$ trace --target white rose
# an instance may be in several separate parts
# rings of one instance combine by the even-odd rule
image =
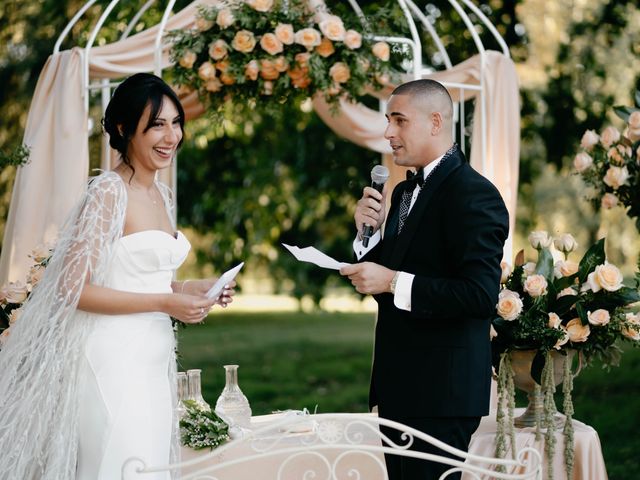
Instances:
[[[20,317],[23,311],[23,307],[21,307],[13,309],[9,315],[9,325],[13,325]]]
[[[567,324],[566,329],[569,335],[570,342],[579,343],[586,342],[587,339],[590,333],[589,325],[582,325],[580,318],[574,318]]]
[[[517,292],[512,291],[505,289],[500,292],[498,302],[496,308],[498,313],[504,320],[511,321],[515,320],[519,316],[522,311],[523,307],[522,301]]]
[[[207,61],[200,65],[198,69],[198,76],[205,82],[215,77],[216,73],[215,67],[212,63]]]
[[[640,111],[635,111],[630,114],[628,121],[627,137],[631,142],[635,142],[640,140]]]
[[[593,312],[588,311],[588,320],[591,325],[598,326],[603,326],[609,323],[610,319],[610,315],[608,311],[604,309],[598,309]]]
[[[52,255],[53,247],[52,243],[44,243],[46,244],[41,244],[35,247],[29,255],[29,257],[33,259],[34,262],[38,264],[41,263]]]
[[[227,8],[222,8],[218,13],[216,18],[216,22],[221,29],[225,29],[234,24],[235,18],[231,10]]]
[[[562,346],[566,344],[569,340],[569,334],[565,327],[561,326],[560,325],[559,330],[564,334],[561,338],[557,340],[556,344],[554,346],[555,349],[560,350]]]
[[[532,262],[527,262],[527,263],[523,265],[523,272],[525,277],[535,274],[536,264]]]
[[[346,32],[342,21],[338,16],[330,15],[319,23],[319,27],[324,36],[333,41],[340,41],[344,40]]]
[[[610,209],[614,207],[618,204],[618,200],[617,196],[611,193],[605,193],[602,198],[601,203],[602,208],[609,209]]]
[[[45,271],[45,267],[39,264],[35,264],[37,265],[32,266],[28,274],[27,279],[28,283],[34,286],[40,281]]]
[[[564,296],[574,296],[576,295],[576,291],[572,288],[570,287],[566,287],[557,294],[557,298],[560,298]]]
[[[577,248],[578,244],[574,237],[570,234],[566,233],[554,238],[553,242],[556,249],[565,253],[568,253],[573,251]]]
[[[23,303],[26,299],[28,295],[29,290],[28,286],[21,282],[19,281],[10,283],[4,287],[4,294],[6,303],[18,304]]]
[[[537,274],[533,274],[535,275],[528,276],[524,283],[523,288],[531,297],[538,297],[543,295],[547,293],[547,281],[544,276]]]
[[[588,153],[584,152],[580,152],[575,156],[573,164],[576,171],[580,173],[584,172],[586,170],[591,167],[593,163],[593,159]]]
[[[536,249],[546,248],[550,246],[552,242],[552,239],[546,231],[532,231],[529,236],[528,239],[532,247]]]
[[[620,132],[616,128],[612,126],[607,126],[604,130],[601,135],[600,140],[601,144],[607,149],[614,143],[620,141]]]
[[[549,328],[557,329],[560,327],[561,323],[561,318],[555,313],[551,312],[549,313],[548,314],[548,324]]]
[[[626,183],[629,177],[629,173],[627,168],[625,165],[624,167],[610,166],[605,175],[604,180],[603,178],[604,183],[611,187],[615,190]]]
[[[559,261],[555,263],[554,268],[554,277],[557,278],[567,277],[572,275],[578,272],[579,266],[576,262],[571,261],[567,260],[568,261]]]
[[[640,314],[626,313],[625,316],[626,324],[621,327],[621,333],[628,338],[636,341],[640,340]]]
[[[500,265],[501,269],[501,279],[500,281],[503,285],[507,280],[509,276],[512,272],[512,266],[506,261],[501,261]]]
[[[587,280],[587,285],[593,292],[597,292],[602,289],[613,292],[619,290],[623,285],[623,277],[621,272],[615,265],[605,262],[605,264],[596,266],[594,271],[589,274]]]
[[[580,144],[582,148],[589,151],[595,145],[599,142],[599,137],[595,131],[591,130],[587,130],[583,135],[582,139]]]

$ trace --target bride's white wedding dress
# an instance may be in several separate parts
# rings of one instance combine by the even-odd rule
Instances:
[[[124,315],[90,315],[95,324],[85,344],[81,361],[80,381],[79,442],[77,480],[112,480],[120,478],[122,465],[129,457],[139,457],[149,466],[166,465],[169,461],[173,422],[173,387],[170,380],[175,342],[169,315],[159,312]],[[124,236],[117,241],[114,258],[106,277],[106,287],[126,291],[144,293],[170,293],[173,273],[182,264],[190,249],[189,241],[178,231],[175,237],[161,230],[147,230]],[[145,480],[169,479],[168,474],[145,475]]]

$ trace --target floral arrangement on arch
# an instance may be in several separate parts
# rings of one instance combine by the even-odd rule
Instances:
[[[325,11],[313,10],[302,0],[281,1],[275,0],[236,0],[209,7],[200,7],[194,29],[174,30],[168,34],[172,49],[174,83],[182,90],[190,91],[197,90],[215,111],[219,111],[227,99],[232,98],[236,103],[259,102],[264,105],[280,104],[294,97],[306,98],[321,92],[330,105],[335,107],[339,98],[351,100],[364,93],[367,87],[378,89],[389,83],[393,72],[390,64],[391,46],[383,41],[374,41],[355,14],[339,17]],[[368,16],[366,22],[384,30],[386,20],[380,11],[376,17]]]
[[[593,199],[595,207],[609,209],[620,204],[626,208],[628,216],[636,219],[636,227],[640,233],[640,91],[636,91],[635,96],[636,107],[614,106],[615,113],[627,123],[625,131],[621,133],[618,129],[612,126],[608,126],[599,134],[592,130],[587,130],[582,137],[580,145],[582,149],[575,157],[573,162],[574,168],[582,177],[586,183],[594,188],[595,192]]]
[[[30,295],[33,289],[41,279],[45,269],[51,257],[53,250],[52,245],[44,244],[36,247],[29,256],[33,262],[28,273],[25,282],[19,281],[7,283],[0,288],[0,348],[9,336],[12,325],[17,321],[22,313],[23,307]]]
[[[593,358],[600,358],[605,366],[619,365],[621,351],[616,341],[623,340],[640,347],[640,313],[634,313],[630,305],[640,301],[640,271],[636,274],[635,287],[624,286],[621,270],[606,260],[604,237],[589,248],[578,263],[568,257],[578,246],[573,236],[567,233],[552,239],[547,232],[539,231],[530,233],[529,241],[538,254],[537,262],[525,262],[523,250],[518,253],[513,267],[503,261],[502,286],[496,308],[496,316],[492,322],[492,346],[494,365],[498,371],[499,410],[498,415],[499,428],[496,443],[498,457],[505,454],[507,436],[514,440],[513,411],[515,405],[513,375],[509,353],[518,350],[532,350],[536,352],[531,368],[531,376],[536,382],[544,395],[544,418],[537,419],[539,436],[541,427],[547,427],[545,437],[549,472],[551,472],[555,437],[555,404],[553,398],[555,387],[551,352],[558,352],[564,356],[564,379],[563,383],[565,424],[565,461],[568,478],[572,478],[573,456],[572,403],[571,399],[572,379],[570,349],[575,350],[587,365]]]

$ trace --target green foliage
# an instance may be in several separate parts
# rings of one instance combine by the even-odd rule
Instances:
[[[208,448],[213,449],[223,444],[229,440],[229,427],[213,410],[203,410],[194,400],[184,400],[185,413],[179,421],[181,441],[182,445],[197,450]]]
[[[21,144],[16,147],[15,149],[8,153],[3,152],[5,151],[0,151],[0,169],[6,166],[20,166],[24,164],[29,162],[30,149],[28,146]]]

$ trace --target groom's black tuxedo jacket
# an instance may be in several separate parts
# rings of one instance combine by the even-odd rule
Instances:
[[[399,235],[397,234],[398,214],[405,182],[401,182],[393,191],[384,237],[362,260],[376,262],[391,269],[415,274],[411,294],[411,312],[395,308],[393,294],[386,293],[375,296],[379,306],[370,394],[370,407],[378,405],[381,417],[398,419],[420,417],[470,417],[487,415],[489,405],[491,369],[490,336],[490,320],[495,311],[501,273],[500,263],[508,230],[508,214],[499,192],[488,180],[472,169],[457,148],[451,155],[443,159],[426,181]]]

